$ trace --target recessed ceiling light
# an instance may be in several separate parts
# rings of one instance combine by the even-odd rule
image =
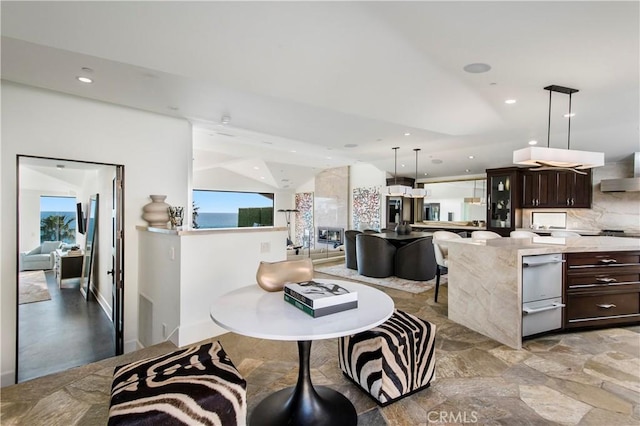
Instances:
[[[358,146],[359,145],[352,143],[348,143],[350,144],[345,144],[344,147],[347,148],[354,148]]]
[[[470,171],[470,169],[465,169],[465,172],[469,173]]]
[[[85,72],[92,73],[93,71],[94,70],[88,67],[82,67],[81,70]]]
[[[488,72],[491,68],[491,66],[487,64],[483,63],[472,63],[463,67],[464,71],[468,72],[469,73],[483,73]]]
[[[263,176],[262,176],[259,178],[263,180],[266,178]]]
[[[326,159],[332,159],[332,157],[328,156],[327,155]]]
[[[404,136],[409,136],[412,134],[408,132],[406,132],[405,131]]]
[[[509,99],[505,100],[505,103],[508,104],[515,104],[516,102],[516,100],[514,99]]]
[[[424,175],[425,176],[427,176],[429,174],[425,172]]]
[[[94,81],[90,78],[81,76],[75,77],[81,82],[86,83],[88,84],[93,82]]]
[[[566,113],[568,114],[564,114],[565,119],[566,118],[573,117],[575,116],[575,113]]]
[[[527,143],[530,145],[535,145],[539,142],[535,140],[531,140]]]
[[[406,164],[401,164],[401,168],[402,166],[404,169],[405,165]]]
[[[65,168],[65,166],[61,164],[57,164],[59,165],[56,165],[56,168],[59,170],[61,170]]]
[[[469,155],[468,158],[470,159],[474,159],[474,156],[473,155]]]
[[[289,151],[292,153],[296,153],[298,151],[294,150]]]
[[[179,108],[175,106],[168,106],[168,109],[175,111],[179,110]]]
[[[253,168],[254,170],[258,170],[261,169],[257,166],[254,166]]]
[[[440,159],[432,159],[431,163],[432,162],[434,164],[441,164],[443,161]]]
[[[268,145],[272,145],[272,142],[267,141],[263,141],[263,143]]]

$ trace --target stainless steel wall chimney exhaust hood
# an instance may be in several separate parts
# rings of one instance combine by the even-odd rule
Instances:
[[[625,192],[640,191],[640,152],[634,153],[633,162],[634,177],[630,178],[611,179],[601,180],[601,192]]]

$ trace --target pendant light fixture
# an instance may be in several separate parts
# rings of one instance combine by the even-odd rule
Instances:
[[[572,117],[571,106],[572,94],[579,90],[556,85],[550,85],[543,89],[549,91],[548,143],[546,147],[529,147],[514,151],[513,156],[513,164],[532,166],[538,167],[529,169],[535,171],[557,169],[569,170],[579,174],[587,174],[581,170],[604,166],[604,153],[598,152],[571,150],[570,145],[571,117]],[[569,112],[566,116],[568,119],[568,130],[567,149],[562,149],[550,148],[551,100],[553,92],[565,94],[569,95]]]
[[[403,185],[397,185],[397,151],[400,147],[393,147],[394,153],[394,185],[386,186],[386,191],[388,196],[404,196],[413,188]]]
[[[414,150],[416,154],[416,162],[415,175],[414,188],[411,188],[409,192],[408,192],[406,196],[408,197],[415,198],[423,198],[426,196],[426,192],[424,188],[419,188],[417,187],[418,183],[417,181],[418,177],[418,152],[422,149],[416,148]]]
[[[471,204],[478,205],[482,204],[482,198],[476,196],[476,186],[477,180],[473,180],[473,188],[472,197],[465,197],[462,201],[466,204]]]

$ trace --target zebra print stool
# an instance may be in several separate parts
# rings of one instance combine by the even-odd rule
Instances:
[[[339,365],[344,374],[382,406],[389,404],[403,397],[429,386],[435,371],[434,342],[436,329],[435,325],[402,311],[396,310],[389,319],[379,326],[367,331],[339,339]]]
[[[108,425],[245,425],[247,412],[246,397],[246,382],[236,369],[219,342],[186,348],[160,356],[130,363],[115,368],[111,394]]]

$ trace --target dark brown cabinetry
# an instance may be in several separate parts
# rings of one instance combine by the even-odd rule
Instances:
[[[486,229],[508,237],[510,232],[521,224],[515,222],[520,219],[515,210],[520,207],[520,169],[516,167],[511,168],[487,169],[487,210]]]
[[[557,207],[586,208],[591,208],[592,190],[591,170],[586,170],[586,175],[576,173],[569,171],[560,171],[554,172],[555,176],[555,185],[556,191],[555,202]]]
[[[640,322],[640,251],[619,252],[567,253],[566,260],[565,298],[566,303],[565,320],[565,328],[607,326]]]
[[[547,207],[551,205],[550,199],[552,194],[551,188],[554,184],[551,173],[523,170],[521,173],[522,190],[523,198],[522,207],[526,208]]]
[[[590,208],[592,196],[592,182],[590,170],[585,170],[585,175],[563,170],[556,170],[534,171],[523,169],[521,173],[522,197],[522,208]]]

